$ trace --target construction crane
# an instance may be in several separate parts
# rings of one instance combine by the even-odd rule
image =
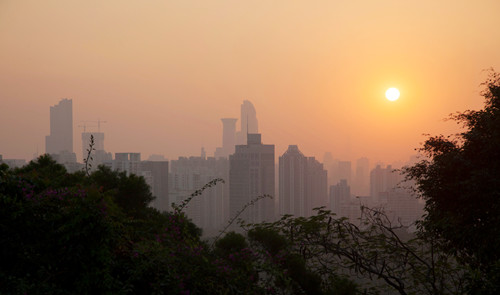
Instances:
[[[83,128],[83,132],[86,133],[86,128],[89,127],[97,127],[95,126],[89,126],[88,127],[87,122],[96,122],[94,121],[80,121],[84,124],[83,125],[79,125],[77,126],[81,128],[82,126]]]
[[[97,122],[98,126],[98,132],[100,132],[100,124],[103,123],[107,123],[107,121],[101,121],[99,118]]]
[[[96,126],[97,125],[92,125],[88,126],[87,123],[97,123],[98,132],[100,132],[100,127],[101,123],[107,123],[107,121],[102,121],[99,119],[96,121],[80,121],[84,124],[82,125],[78,125],[78,127],[83,127],[84,131],[83,130],[84,134],[86,132],[86,128],[89,127],[95,128]]]

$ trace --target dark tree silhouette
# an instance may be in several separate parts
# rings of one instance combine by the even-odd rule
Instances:
[[[488,289],[497,294],[500,283],[498,272],[500,264],[500,188],[500,75],[493,72],[484,84],[485,88],[482,94],[485,99],[484,109],[477,111],[467,111],[450,115],[451,119],[462,125],[465,130],[460,134],[446,137],[441,135],[427,139],[420,150],[428,157],[413,166],[405,169],[408,178],[416,181],[416,190],[426,201],[426,214],[422,226],[427,232],[445,240],[449,251],[457,256],[459,260],[477,271],[477,279]]]

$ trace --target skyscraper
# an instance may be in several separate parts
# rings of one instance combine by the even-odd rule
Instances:
[[[377,165],[370,173],[370,194],[374,202],[378,204],[387,202],[385,201],[386,195],[382,193],[394,191],[397,189],[397,185],[403,180],[403,176],[398,172],[393,169],[391,165],[387,165],[387,168],[382,168],[381,165]]]
[[[338,174],[339,180],[344,179],[346,180],[348,185],[351,185],[351,176],[352,172],[351,163],[350,161],[339,161],[338,164]]]
[[[169,176],[169,202],[179,205],[195,191],[201,188],[206,184],[216,178],[228,179],[228,158],[202,157],[180,157],[171,161]],[[228,199],[229,190],[227,183],[218,183],[217,185],[204,190],[202,194],[192,199],[187,206],[185,211],[188,217],[198,226],[203,229],[204,235],[213,236],[227,223]]]
[[[341,179],[339,183],[335,185],[330,186],[330,208],[334,213],[340,217],[350,217],[349,215],[351,207],[350,192],[350,188],[345,179]]]
[[[306,216],[307,208],[310,207],[307,192],[307,158],[300,151],[296,145],[289,145],[287,150],[279,159],[279,215],[290,214],[297,216]]]
[[[142,161],[140,165],[141,174],[146,180],[151,189],[152,194],[155,198],[150,205],[155,208],[159,210],[166,211],[170,209],[168,185],[169,167],[168,161]]]
[[[328,205],[328,192],[327,175],[327,171],[324,169],[323,164],[316,160],[315,157],[307,157],[307,191],[306,193],[309,199],[309,203],[307,209],[310,215],[314,213],[313,209],[319,207]]]
[[[221,120],[223,124],[223,133],[222,152],[222,156],[224,157],[228,157],[229,155],[234,153],[236,141],[236,125],[237,119],[233,118],[222,118]]]
[[[256,198],[263,195],[269,195],[274,196],[275,188],[275,180],[274,145],[265,145],[261,143],[261,134],[248,134],[247,145],[237,145],[234,154],[229,156],[230,165],[229,172],[229,216],[232,218],[247,204]],[[267,198],[258,201],[252,206],[248,207],[240,216],[245,222],[255,223],[274,220],[274,200]]]
[[[240,129],[240,130],[237,134],[237,144],[242,145],[247,144],[247,134],[258,134],[258,121],[256,115],[256,111],[252,103],[245,99],[241,105]]]
[[[61,100],[58,104],[50,107],[50,135],[46,136],[46,154],[59,154],[63,152],[69,153],[73,153],[73,127],[72,104],[72,100],[66,98]]]
[[[362,196],[368,196],[370,192],[369,185],[369,177],[370,173],[369,168],[369,159],[365,157],[356,160],[356,168],[354,180],[352,186],[352,190],[355,195]]]
[[[314,208],[328,205],[327,178],[327,173],[322,164],[313,157],[306,157],[301,153],[296,145],[290,145],[285,153],[279,158],[279,211],[280,215],[287,214],[291,214],[295,216],[300,216],[307,217],[313,214]]]

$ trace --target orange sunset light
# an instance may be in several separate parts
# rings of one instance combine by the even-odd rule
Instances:
[[[0,0],[0,125],[16,128],[0,128],[0,153],[6,158],[30,158],[45,151],[45,136],[49,131],[49,107],[65,97],[74,99],[74,147],[81,147],[80,122],[100,118],[108,122],[102,127],[106,134],[106,149],[112,151],[141,151],[145,158],[152,154],[161,154],[168,158],[198,154],[202,145],[210,156],[220,144],[222,134],[220,118],[238,116],[241,101],[248,99],[255,105],[263,141],[276,145],[276,154],[282,154],[290,144],[298,144],[305,153],[321,159],[327,150],[340,158],[352,160],[364,156],[385,162],[404,160],[411,156],[422,141],[424,133],[448,133],[457,131],[457,125],[441,121],[451,112],[479,108],[482,102],[479,92],[486,75],[483,70],[492,67],[500,70],[500,38],[496,38],[500,26],[499,1],[433,1],[318,1],[313,4],[306,1],[154,1],[147,3],[128,0],[91,1],[70,1]],[[383,95],[391,87],[396,87],[403,93],[396,104],[386,100]],[[76,155],[81,162],[81,151]]]

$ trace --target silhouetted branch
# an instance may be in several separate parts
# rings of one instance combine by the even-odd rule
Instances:
[[[238,218],[248,207],[252,206],[261,199],[268,198],[272,199],[274,197],[270,196],[272,195],[264,194],[253,199],[242,207],[228,222],[226,226],[221,230],[212,243],[213,246],[215,243],[225,232]]]
[[[85,172],[87,176],[90,176],[90,171],[92,166],[91,162],[93,159],[93,157],[91,155],[92,151],[95,151],[94,144],[95,146],[94,138],[92,134],[91,133],[89,147],[87,150],[87,155],[86,159],[83,160],[85,164]]]
[[[201,195],[202,195],[205,190],[214,186],[218,183],[220,182],[225,183],[225,181],[221,178],[217,178],[212,180],[206,184],[201,188],[197,190],[193,193],[179,205],[172,203],[172,207],[177,214],[182,212],[182,211],[194,197]]]

